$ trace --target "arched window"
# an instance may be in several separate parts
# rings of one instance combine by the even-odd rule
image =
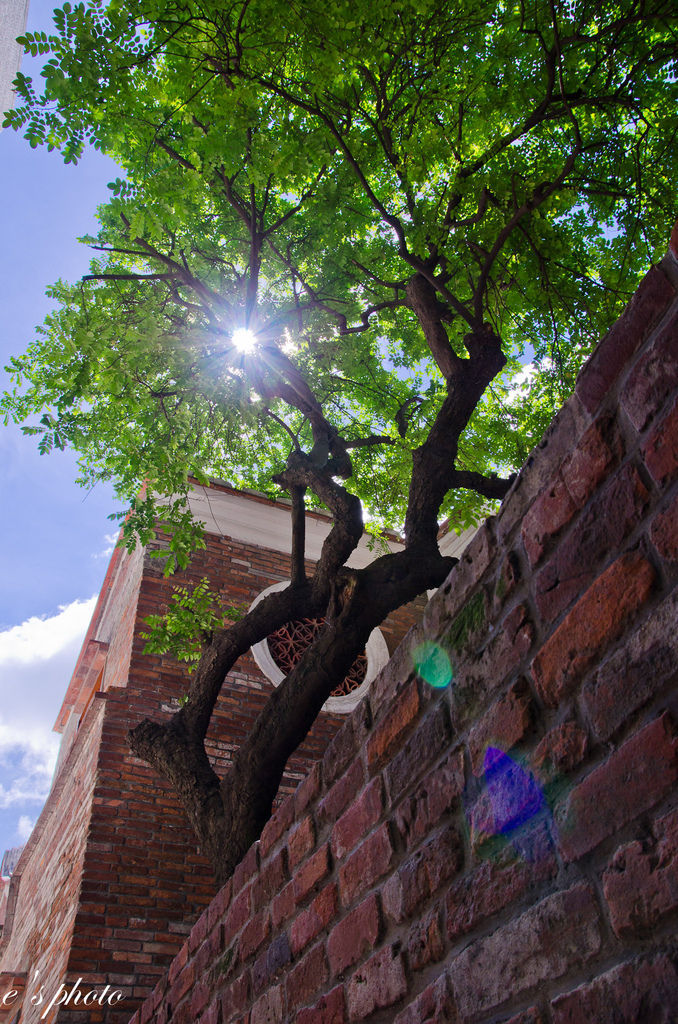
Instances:
[[[276,687],[281,683],[323,626],[323,618],[308,618],[287,623],[265,640],[252,646],[252,653],[259,668]],[[364,651],[356,660],[347,676],[323,705],[323,710],[336,713],[347,713],[353,710],[367,692],[372,681],[389,660],[388,648],[380,630],[375,628],[370,635]],[[286,589],[290,583],[286,579],[267,588],[252,602],[252,608],[269,594]]]

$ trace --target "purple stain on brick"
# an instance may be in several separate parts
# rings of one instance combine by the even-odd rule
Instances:
[[[523,825],[540,812],[544,805],[544,796],[533,776],[524,770],[506,754],[498,748],[488,747],[484,760],[484,771],[494,819],[494,831],[496,835],[509,833]]]

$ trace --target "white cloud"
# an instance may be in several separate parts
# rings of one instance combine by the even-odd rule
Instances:
[[[106,542],[106,546],[100,551],[91,557],[95,559],[108,559],[113,553],[119,535],[119,531],[113,533],[104,535],[104,541]]]
[[[12,807],[22,809],[27,805],[43,802],[48,794],[59,748],[60,738],[45,726],[42,730],[36,728],[32,734],[16,734],[3,723],[0,728],[0,810]]]
[[[3,679],[8,667],[11,672],[14,666],[31,664],[37,661],[49,661],[77,640],[81,641],[91,617],[96,598],[84,601],[77,600],[66,606],[60,606],[58,614],[48,617],[33,616],[21,624],[0,632],[0,679]]]
[[[21,815],[18,822],[17,829],[17,837],[21,843],[25,843],[28,839],[35,825],[35,820],[26,815]]]
[[[19,812],[19,832],[26,830],[49,791],[59,746],[60,738],[52,730],[75,665],[97,599],[93,597],[88,600],[78,600],[60,608],[56,615],[31,618],[0,633],[0,810],[12,809]],[[14,842],[15,836],[0,837],[0,850]]]

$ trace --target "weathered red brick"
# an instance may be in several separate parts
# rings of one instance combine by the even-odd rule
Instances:
[[[391,806],[396,805],[404,791],[420,778],[440,756],[448,746],[451,733],[448,707],[441,701],[435,705],[419,724],[403,748],[391,760],[384,770]]]
[[[333,855],[337,860],[343,859],[360,841],[381,816],[383,808],[382,778],[378,777],[371,781],[356,800],[344,813],[335,824],[331,834],[331,847]]]
[[[249,1014],[249,1024],[278,1024],[285,1019],[285,1013],[284,996],[282,986],[278,985],[266,991],[254,1004]]]
[[[199,918],[193,927],[189,935],[188,944],[189,952],[194,952],[202,943],[207,933],[208,921],[208,915],[206,910]]]
[[[492,607],[493,617],[499,618],[501,611],[522,578],[522,572],[519,557],[517,551],[511,549],[500,564],[495,586]]]
[[[665,510],[656,515],[650,527],[650,538],[660,556],[670,562],[678,562],[678,494]]]
[[[195,981],[195,963],[189,962],[184,968],[175,982],[169,989],[168,996],[168,1001],[173,1005],[178,1004],[183,997],[190,991]]]
[[[619,965],[591,982],[556,998],[551,1005],[554,1024],[645,1024],[675,1024],[678,1007],[678,972],[668,956],[663,955],[654,960],[638,959]]]
[[[365,775],[361,759],[356,759],[350,765],[345,773],[334,784],[319,805],[318,810],[318,819],[321,824],[329,822],[336,822],[342,813],[354,799],[357,793],[362,789]]]
[[[240,863],[236,866],[231,880],[232,884],[232,891],[237,894],[252,877],[257,873],[259,866],[259,852],[258,848],[259,844],[255,843],[249,849]]]
[[[295,1024],[347,1024],[346,1008],[343,986],[339,985],[321,998],[313,1007],[300,1010],[297,1015]]]
[[[257,951],[267,939],[270,933],[270,911],[267,907],[266,909],[251,917],[243,929],[240,939],[239,948],[240,958],[244,961]]]
[[[322,880],[326,878],[330,870],[329,844],[323,844],[301,867],[295,875],[293,880],[295,900],[297,904],[301,903],[307,896]]]
[[[582,702],[595,734],[600,740],[608,740],[638,709],[642,707],[672,679],[678,663],[678,639],[674,626],[678,619],[678,591],[674,590],[658,607],[654,608],[648,618],[619,651],[606,661],[582,690]]]
[[[251,902],[251,886],[241,891],[241,892],[231,903],[224,919],[224,942],[227,946],[232,939],[240,930],[249,918]]]
[[[526,860],[517,853],[512,844],[504,848],[496,858],[485,860],[470,874],[466,874],[452,886],[446,898],[447,937],[452,941],[469,932],[479,924],[518,900],[530,889],[555,876],[558,869],[554,848],[547,830],[543,824],[539,824],[532,832],[530,843],[530,859]]]
[[[357,752],[361,747],[371,722],[371,714],[368,701],[364,700],[346,720],[344,724],[331,741],[323,757],[322,766],[322,777],[326,787],[331,786],[340,775],[344,773],[350,763],[355,759]]]
[[[190,1006],[192,1018],[195,1021],[200,1015],[202,1010],[206,1007],[209,1002],[211,993],[210,988],[204,981],[198,979],[192,989],[191,993]]]
[[[321,769],[320,762],[316,762],[311,767],[307,775],[299,784],[294,794],[294,805],[295,817],[298,821],[305,812],[308,807],[316,800],[320,793],[321,789]]]
[[[327,927],[335,915],[337,907],[337,886],[333,883],[324,888],[314,899],[308,908],[300,913],[293,923],[290,930],[290,942],[292,950],[295,956],[309,944],[323,929]]]
[[[640,554],[632,552],[622,556],[609,566],[579,600],[541,650],[534,660],[532,668],[535,681],[544,702],[551,707],[557,706],[575,687],[585,673],[610,643],[622,633],[629,620],[642,605],[649,595],[655,580],[654,568]]]
[[[378,897],[371,893],[367,898],[345,917],[337,922],[328,937],[327,950],[332,974],[337,977],[349,966],[361,959],[376,944],[380,930],[380,915]]]
[[[287,933],[283,931],[274,938],[262,952],[253,965],[251,971],[251,985],[253,994],[258,995],[271,985],[272,981],[276,979],[285,970],[292,959],[292,953]]]
[[[678,812],[673,812],[654,823],[652,840],[636,841],[622,847],[618,850],[603,877],[604,893],[608,904],[614,933],[619,936],[650,931],[665,915],[678,908]]]
[[[267,857],[279,839],[290,827],[294,819],[294,800],[285,799],[265,825],[259,842],[260,854],[262,861]]]
[[[411,796],[402,801],[395,813],[395,821],[399,832],[409,848],[417,843],[432,831],[444,814],[455,806],[462,792],[464,785],[464,755],[462,747],[458,747],[446,759],[443,763],[427,775],[425,779]]]
[[[315,831],[312,816],[308,815],[301,822],[288,836],[287,843],[289,868],[291,872],[304,858],[313,848],[315,844]]]
[[[288,1006],[291,1010],[308,1003],[311,999],[327,981],[329,976],[326,956],[322,944],[319,943],[309,951],[290,973],[286,977],[285,987]]]
[[[385,762],[388,756],[412,729],[421,708],[421,701],[418,681],[413,680],[397,697],[385,716],[376,726],[367,743],[367,764],[373,771]]]
[[[212,931],[220,920],[222,920],[230,903],[232,894],[232,881],[230,878],[227,883],[223,886],[210,904],[208,911],[208,930]]]
[[[223,1021],[228,1021],[233,1018],[233,1014],[241,1011],[250,1003],[250,976],[248,971],[244,971],[225,988],[221,992],[222,1015]]]
[[[297,905],[295,894],[295,890],[294,881],[290,881],[272,901],[272,921],[274,929],[278,929],[281,925],[291,917]]]
[[[465,724],[476,719],[487,707],[491,695],[501,690],[504,684],[519,667],[529,653],[534,640],[534,629],[529,609],[525,603],[521,603],[506,616],[497,629],[493,629],[494,637],[479,655],[472,651],[464,653],[459,660],[453,686],[447,691],[451,709],[453,729],[461,731]],[[488,631],[486,625],[484,631],[485,638]]]
[[[678,388],[678,350],[675,339],[678,335],[678,322],[674,317],[658,334],[631,372],[621,393],[621,405],[638,431],[642,431],[649,421],[655,418],[668,396]]]
[[[501,1023],[504,1024],[546,1024],[546,1019],[538,1007],[534,1006],[513,1016],[509,1019]]]
[[[678,476],[678,400],[677,398],[667,415],[659,422],[650,435],[643,447],[643,455],[645,463],[654,480],[659,484],[665,484],[674,479]]]
[[[582,780],[557,811],[558,841],[566,861],[576,860],[621,827],[656,804],[673,786],[678,776],[678,743],[672,721],[667,713],[656,719],[630,738],[602,764]]]
[[[473,770],[476,775],[482,774],[484,757],[488,746],[495,746],[507,751],[525,736],[531,725],[533,714],[532,696],[525,680],[520,679],[510,687],[506,694],[497,701],[492,706],[477,724],[470,731],[468,741]]]
[[[171,1016],[172,1024],[194,1024],[194,1019],[191,1012],[190,1002],[186,1001],[175,1009]]]
[[[221,1024],[221,1008],[220,1001],[217,1000],[210,1005],[201,1015],[199,1024]]]
[[[575,721],[566,721],[551,729],[543,738],[538,745],[533,756],[533,765],[543,783],[549,783],[561,776],[567,774],[582,761],[588,748],[588,735]]]
[[[580,372],[576,386],[576,393],[588,411],[595,414],[633,355],[639,348],[674,296],[675,290],[661,269],[653,266],[646,276],[621,317],[598,346]]]
[[[397,1015],[393,1024],[445,1024],[456,1024],[459,1018],[452,994],[449,987],[446,975],[442,974],[427,986],[422,993]]]
[[[368,890],[372,885],[388,871],[393,857],[393,848],[387,823],[383,823],[378,829],[361,844],[341,867],[339,874],[340,896],[343,907],[347,907],[358,897]]]
[[[153,994],[145,1000],[142,1004],[139,1011],[139,1019],[138,1024],[147,1024],[152,1019],[157,1008],[154,998],[154,994]]]
[[[559,978],[575,967],[587,963],[601,949],[601,926],[593,889],[586,885],[578,885],[566,891],[549,896],[517,918],[469,946],[451,962],[448,973],[462,1020],[473,1017],[501,1005],[507,999],[507,979],[510,979],[510,993],[513,998],[541,983]]]
[[[397,946],[389,946],[377,953],[355,971],[347,986],[347,1000],[351,1022],[363,1020],[376,1010],[391,1006],[400,1000],[407,993],[407,983],[402,956]]]
[[[505,542],[514,528],[519,525],[538,494],[553,480],[561,463],[590,423],[591,418],[575,393],[559,410],[540,441],[530,454],[502,505],[495,522],[495,532],[500,545]]]
[[[621,453],[621,444],[617,434],[614,419],[604,418],[593,424],[583,435],[576,447],[566,458],[561,467],[562,478],[575,506],[579,509],[583,506],[602,480],[607,476],[610,468],[618,459]]]
[[[397,924],[412,916],[415,911],[447,881],[460,870],[463,862],[463,844],[459,834],[452,824],[433,836],[413,855],[408,858],[382,888],[383,907],[388,917]]]
[[[530,564],[533,568],[539,561],[549,543],[571,519],[575,511],[575,505],[560,475],[552,485],[539,495],[524,517],[521,530],[522,539]]]
[[[595,576],[595,567],[607,560],[611,551],[623,550],[623,543],[641,519],[649,494],[634,466],[626,465],[602,489],[579,520],[575,529],[559,546],[553,556],[536,578],[535,593],[538,610],[543,620],[550,622],[570,605],[573,600],[580,596]]]
[[[171,963],[168,973],[168,979],[170,986],[174,982],[188,960],[189,943],[186,941],[181,948]]]
[[[439,962],[444,956],[444,943],[441,926],[439,909],[435,908],[430,910],[419,920],[414,922],[408,933],[406,944],[409,965],[411,971],[419,971],[432,962]]]
[[[283,887],[289,877],[286,861],[287,857],[286,850],[282,849],[262,864],[257,876],[255,876],[251,884],[252,898],[252,905],[255,911],[268,906],[272,899]]]

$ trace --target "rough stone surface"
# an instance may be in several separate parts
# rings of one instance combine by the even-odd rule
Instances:
[[[536,748],[533,759],[533,764],[541,779],[547,783],[569,773],[584,759],[588,746],[588,735],[575,721],[567,721],[551,729]]]
[[[619,849],[603,877],[604,892],[615,934],[621,937],[629,933],[647,934],[659,921],[678,907],[678,812],[674,812],[655,822],[652,839],[638,840]]]
[[[386,948],[372,957],[354,973],[347,987],[347,999],[351,1020],[359,1021],[369,1016],[376,1010],[391,1006],[402,998],[407,990],[407,984],[402,956],[398,951],[396,946]]]
[[[512,996],[535,989],[548,979],[559,978],[574,966],[586,963],[599,951],[602,941],[599,914],[592,889],[583,884],[549,897],[489,936],[473,943],[451,962],[448,973],[461,1015],[468,1017],[497,1008],[507,1001],[507,978],[510,982]]]
[[[674,965],[668,957],[662,956],[653,961],[632,961],[616,967],[592,982],[554,1000],[552,1007],[554,1024],[615,1024],[675,1024],[678,1012],[678,975]]]

